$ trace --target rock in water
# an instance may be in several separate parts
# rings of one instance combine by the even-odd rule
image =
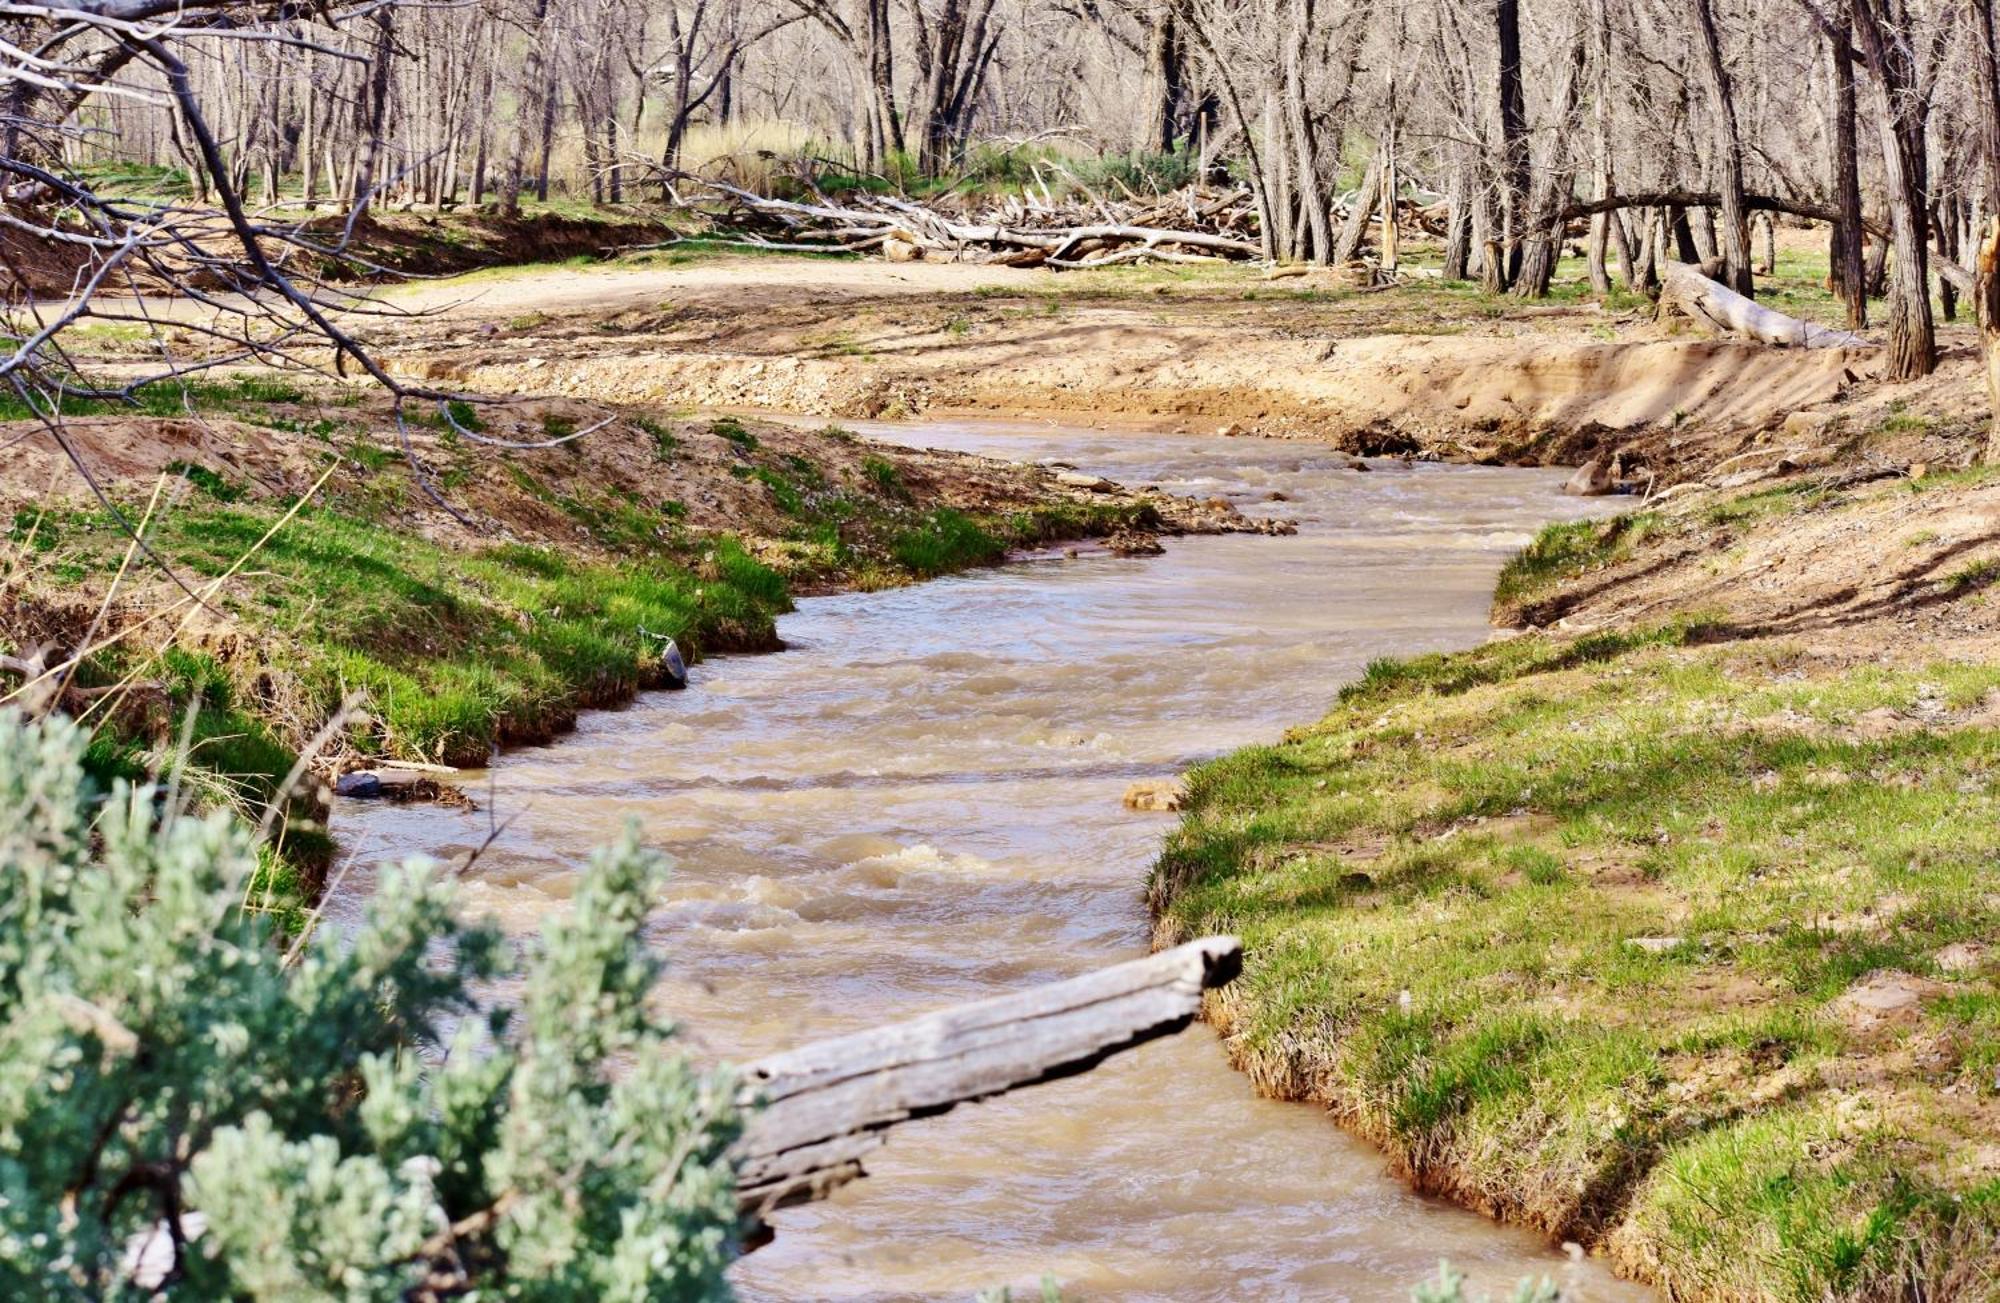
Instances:
[[[671,690],[684,690],[688,685],[688,670],[676,642],[669,637],[664,643],[659,662],[663,677],[662,687]]]
[[[356,799],[377,799],[383,794],[384,786],[379,775],[369,771],[360,771],[338,776],[334,786],[334,795]]]
[[[1574,496],[1603,496],[1614,492],[1616,484],[1603,458],[1592,458],[1576,471],[1564,487],[1564,493]]]
[[[1137,781],[1128,786],[1123,796],[1123,805],[1130,810],[1149,812],[1167,812],[1179,810],[1184,802],[1185,790],[1178,779],[1151,779]]]

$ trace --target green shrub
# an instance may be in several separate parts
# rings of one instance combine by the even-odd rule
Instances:
[[[284,945],[267,918],[242,906],[258,865],[248,833],[224,811],[200,819],[176,814],[157,790],[117,782],[100,801],[83,773],[84,730],[0,712],[0,1189],[0,1297],[82,1300],[143,1295],[168,1272],[177,1298],[398,1300],[417,1291],[498,1299],[700,1299],[722,1295],[738,1217],[727,1149],[739,1129],[730,1081],[692,1068],[646,1000],[660,970],[642,935],[662,865],[630,836],[592,859],[570,908],[520,957],[493,930],[457,919],[452,881],[420,860],[385,872],[366,917],[347,938]],[[474,1003],[474,986],[520,991],[518,1003]],[[154,1280],[138,1282],[127,1252],[145,1242]]]

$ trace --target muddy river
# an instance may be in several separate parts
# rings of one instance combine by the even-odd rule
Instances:
[[[486,838],[494,814],[512,821],[476,867],[469,903],[526,932],[565,906],[576,864],[633,816],[679,866],[655,929],[674,966],[668,998],[704,1054],[739,1057],[1073,974],[1145,952],[1149,927],[1138,894],[1170,816],[1127,813],[1122,790],[1313,718],[1371,657],[1479,642],[1496,568],[1543,521],[1583,509],[1557,493],[1560,472],[1383,465],[1364,475],[1316,445],[1020,427],[873,427],[875,437],[1032,460],[1055,457],[1092,471],[1297,519],[1297,536],[1179,539],[1154,559],[1058,553],[899,591],[809,599],[780,623],[787,653],[723,658],[695,667],[691,690],[592,715],[558,744],[514,752],[468,783],[486,808],[476,813],[347,805],[336,816],[344,843],[366,861],[420,850],[449,858]],[[1536,1238],[1413,1194],[1385,1174],[1383,1158],[1308,1107],[1258,1100],[1199,1026],[1075,1078],[900,1129],[864,1179],[824,1203],[778,1214],[776,1241],[740,1263],[734,1277],[746,1299],[968,1298],[978,1289],[1056,1277],[1074,1299],[1398,1299],[1446,1258],[1497,1294],[1525,1275],[1550,1274],[1573,1300],[1644,1297]],[[341,894],[368,886],[357,870]]]

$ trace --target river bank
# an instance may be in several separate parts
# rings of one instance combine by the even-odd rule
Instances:
[[[1619,454],[1627,472],[1661,487],[1699,476],[1753,448],[1843,451],[1886,445],[1886,456],[1939,463],[1978,425],[1984,400],[1970,325],[1942,325],[1945,356],[1937,377],[1907,385],[1876,385],[1868,350],[1794,350],[1701,338],[1636,295],[1595,302],[1576,278],[1564,278],[1549,301],[1529,304],[1464,284],[1414,277],[1393,288],[1358,287],[1340,269],[1293,269],[1273,280],[1248,267],[1123,268],[1059,273],[957,263],[906,263],[669,252],[635,254],[590,266],[529,269],[396,288],[389,302],[422,316],[378,319],[366,332],[393,368],[426,381],[489,391],[795,412],[845,420],[999,418],[1312,439],[1364,454],[1424,455],[1491,464],[1573,465]],[[1762,295],[1781,310],[1815,320],[1838,319],[1839,307],[1823,289],[1824,256],[1788,246]]]
[[[27,421],[0,425],[0,439],[15,440],[0,478],[11,555],[0,610],[0,638],[19,660],[58,663],[78,645],[102,643],[63,687],[64,706],[105,722],[91,753],[100,777],[138,772],[176,745],[185,718],[192,766],[212,798],[257,818],[305,751],[323,775],[385,759],[452,767],[482,764],[493,747],[542,741],[573,726],[580,710],[620,704],[665,678],[660,651],[670,637],[692,661],[722,651],[776,650],[775,620],[799,593],[889,587],[998,561],[1016,550],[1087,538],[1147,551],[1162,533],[1273,528],[1226,507],[1124,489],[1089,476],[877,444],[847,432],[620,408],[610,414],[563,400],[454,409],[410,422],[406,446],[383,400],[370,393],[246,377],[147,392],[140,412],[83,410],[66,421],[65,436],[178,584],[131,547],[127,530],[93,498],[64,453]],[[310,787],[292,803],[271,867],[273,905],[292,910],[312,902],[332,846],[324,831],[325,792]],[[606,419],[602,428],[556,447],[501,450],[475,440],[556,441]]]
[[[2000,625],[1988,586],[2000,569],[2000,480],[1985,469],[1949,474],[1850,468],[1782,478],[1748,493],[1698,495],[1604,522],[1551,527],[1503,573],[1495,613],[1515,635],[1459,655],[1378,661],[1319,723],[1194,771],[1188,812],[1152,876],[1159,940],[1226,929],[1245,937],[1247,973],[1211,1006],[1234,1060],[1274,1097],[1313,1100],[1381,1147],[1417,1186],[1596,1249],[1625,1273],[1684,1298],[1990,1299],[2000,1287],[2000,994],[1994,953]]]

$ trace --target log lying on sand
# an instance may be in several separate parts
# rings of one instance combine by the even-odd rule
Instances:
[[[1764,306],[1703,275],[1699,269],[1684,263],[1668,262],[1660,298],[1661,307],[1679,311],[1710,330],[1782,347],[1827,348],[1873,348],[1872,342],[1856,334],[1803,321]]]
[[[1185,1028],[1199,1012],[1203,992],[1231,981],[1241,969],[1241,945],[1234,937],[1208,937],[1144,958],[1018,993],[966,1004],[896,1024],[822,1041],[751,1063],[745,1067],[745,1099],[762,1099],[764,1107],[752,1115],[736,1150],[740,1207],[752,1222],[773,1208],[814,1199],[863,1174],[862,1157],[886,1141],[888,1128],[972,1101],[1087,1070],[1111,1054]]]

